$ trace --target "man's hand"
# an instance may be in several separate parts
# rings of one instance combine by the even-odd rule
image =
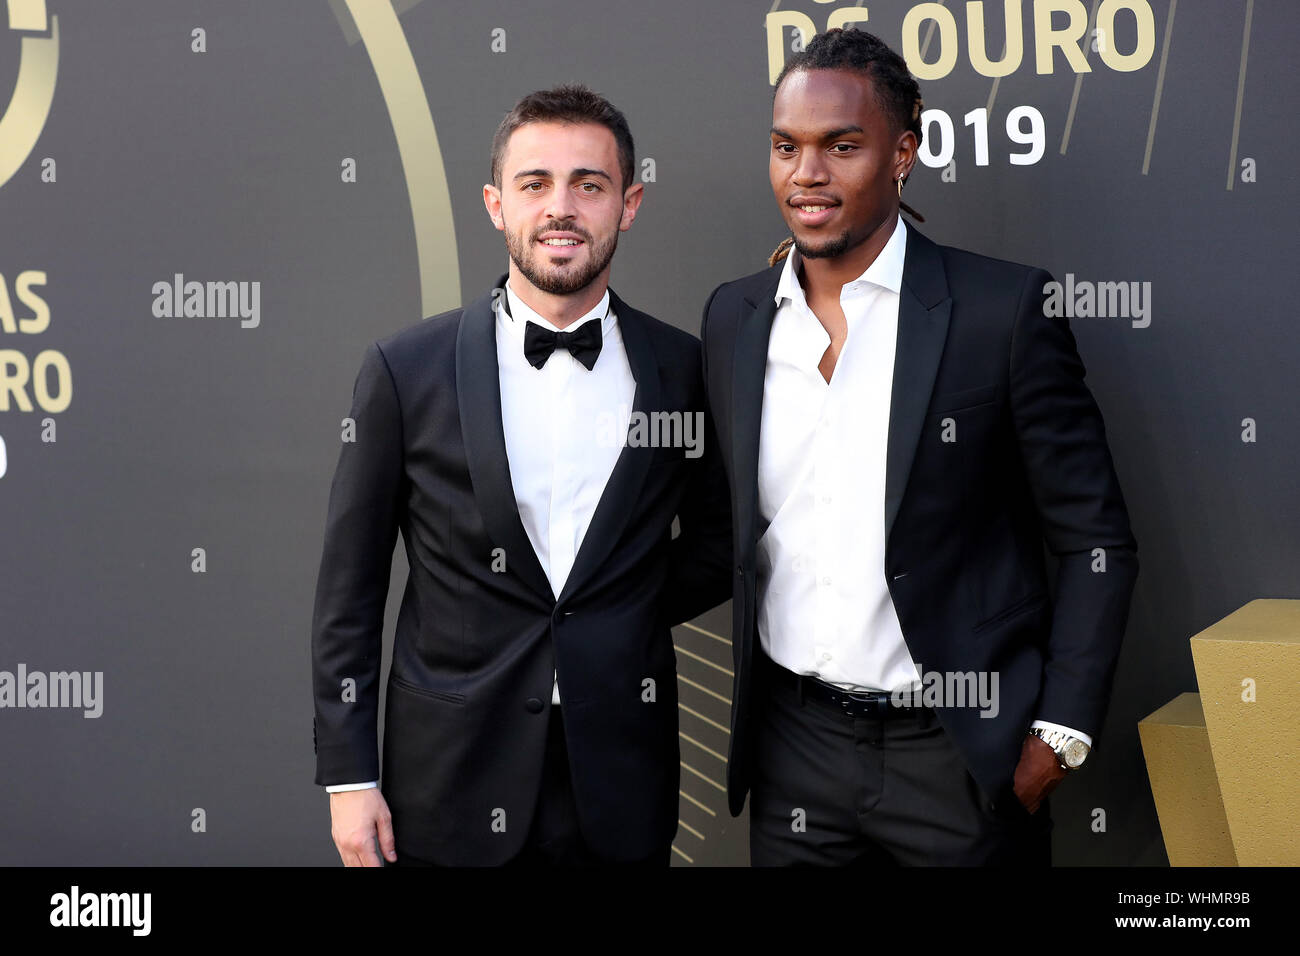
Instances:
[[[376,835],[385,860],[396,862],[395,841],[389,809],[378,787],[330,793],[331,835],[345,866],[383,866],[382,862],[375,850]]]
[[[1014,774],[1014,790],[1016,796],[1030,814],[1037,812],[1041,803],[1069,772],[1061,767],[1060,761],[1052,747],[1039,737],[1031,734],[1025,737],[1020,758]]]

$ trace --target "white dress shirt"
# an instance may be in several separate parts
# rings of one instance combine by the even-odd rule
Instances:
[[[900,218],[883,250],[861,276],[841,287],[840,304],[847,322],[847,335],[828,384],[818,368],[831,338],[809,307],[799,279],[800,254],[790,250],[775,293],[777,308],[771,331],[763,391],[758,472],[758,506],[764,529],[757,546],[757,628],[762,647],[772,660],[794,673],[812,676],[849,691],[920,689],[923,676],[909,653],[886,581],[884,509],[887,447],[900,293],[906,248],[906,226]],[[1060,728],[1090,744],[1091,737],[1069,728]],[[1032,726],[1059,727],[1043,720]]]
[[[498,298],[495,306],[496,340],[504,437],[512,487],[523,526],[556,598],[562,591],[607,482],[624,445],[608,439],[610,435],[626,436],[636,387],[616,316],[611,312],[609,290],[589,313],[562,330],[526,305],[507,285],[509,315]],[[540,370],[527,363],[524,352],[524,329],[529,320],[549,330],[571,332],[588,321],[602,321],[602,347],[594,367],[589,371],[565,349],[556,349]],[[378,785],[374,782],[326,786],[328,792],[368,788]],[[560,705],[558,677],[553,684],[552,705]]]

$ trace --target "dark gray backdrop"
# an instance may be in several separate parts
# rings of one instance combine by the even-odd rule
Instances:
[[[18,317],[31,313],[14,295],[19,272],[44,270],[51,325],[41,335],[0,334],[0,349],[63,352],[73,372],[73,401],[55,420],[58,441],[42,441],[42,412],[0,411],[9,471],[0,481],[0,669],[103,671],[104,715],[86,720],[78,710],[0,709],[0,864],[335,864],[325,793],[313,784],[308,634],[328,488],[355,373],[366,343],[420,319],[422,296],[407,183],[376,73],[341,0],[48,1],[60,31],[58,81],[50,116],[30,157],[0,191],[0,269]],[[956,125],[956,182],[918,164],[906,193],[935,240],[1093,280],[1151,282],[1151,325],[1082,317],[1072,323],[1106,426],[1140,546],[1142,569],[1103,741],[1088,769],[1053,796],[1058,864],[1165,864],[1135,722],[1195,682],[1187,638],[1254,597],[1299,597],[1294,313],[1296,81],[1291,59],[1300,14],[1285,0],[1185,2],[1176,6],[1147,173],[1143,169],[1171,0],[1154,0],[1155,56],[1138,72],[1117,73],[1089,54],[1090,74],[1034,72],[1031,3],[1025,6],[1026,62],[996,85],[970,67],[962,5],[954,2],[962,47],[951,75],[921,84],[927,107],[946,110]],[[773,9],[804,11],[821,27],[836,5],[800,0],[604,1],[401,0],[396,4],[442,146],[465,300],[479,295],[507,260],[480,202],[492,130],[520,94],[566,80],[586,81],[623,109],[657,176],[615,260],[613,284],[629,302],[695,333],[707,293],[720,281],[756,270],[784,233],[765,175],[770,102],[763,17]],[[682,684],[683,812],[676,864],[746,863],[745,830],[718,792],[725,742],[729,618],[725,607],[677,633]],[[261,321],[155,318],[151,286],[180,272],[188,279],[261,282]],[[1046,155],[1034,166],[1011,166],[1003,126],[1008,109],[1033,104],[1046,117]],[[1251,18],[1236,158],[1256,161],[1258,182],[1228,184],[1247,7]],[[976,167],[964,114],[993,97],[989,167]],[[866,25],[898,49],[907,1],[873,0]],[[0,20],[0,103],[15,86],[21,39]],[[988,4],[990,55],[1001,47],[1001,2]],[[1132,49],[1132,18],[1121,16],[1117,48]],[[358,182],[340,182],[342,158],[358,160]],[[1258,441],[1242,442],[1242,419],[1257,421]],[[191,52],[193,28],[206,30],[206,53]],[[206,572],[191,571],[192,549],[206,549]],[[1106,832],[1091,830],[1094,807],[1106,810]],[[506,30],[506,52],[490,49],[494,28]],[[41,181],[45,158],[56,160],[57,181]],[[1068,151],[1060,145],[1074,98]],[[405,580],[400,545],[393,582]]]

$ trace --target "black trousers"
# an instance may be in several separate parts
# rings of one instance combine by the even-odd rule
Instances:
[[[1047,799],[1032,816],[1021,804],[993,809],[932,709],[922,708],[881,718],[850,718],[833,705],[800,693],[792,674],[772,662],[759,649],[755,678],[754,743],[750,809],[750,865],[978,865],[1051,866],[1051,823]]]
[[[623,866],[666,867],[670,864],[671,844],[667,844],[644,860],[628,863],[604,859],[587,844],[582,835],[573,793],[561,708],[552,706],[550,714],[541,785],[536,807],[523,848],[506,866],[529,867],[576,867]],[[433,866],[437,864],[402,853],[394,866]]]

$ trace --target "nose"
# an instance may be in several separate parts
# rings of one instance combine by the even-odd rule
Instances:
[[[553,191],[547,206],[546,213],[549,218],[563,221],[573,219],[576,214],[576,205],[573,197],[568,189],[558,189]]]
[[[814,186],[824,184],[828,181],[828,175],[824,157],[821,151],[817,149],[801,151],[792,176],[793,181],[801,187]]]

